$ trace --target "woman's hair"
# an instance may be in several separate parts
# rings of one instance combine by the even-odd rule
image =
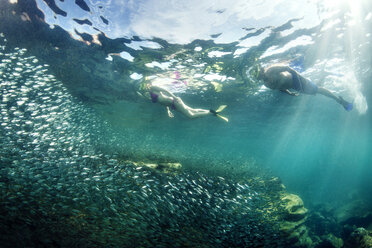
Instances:
[[[140,84],[139,87],[139,91],[143,92],[144,91],[148,91],[151,86],[151,84],[148,80],[144,79]]]
[[[149,90],[149,86],[152,85],[145,80],[143,80],[139,85],[139,87],[137,93],[140,97],[147,99],[151,99]]]

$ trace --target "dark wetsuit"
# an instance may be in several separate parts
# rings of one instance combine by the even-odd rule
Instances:
[[[159,102],[158,101],[158,99],[159,95],[155,93],[151,92],[150,93],[151,99],[153,103]],[[171,108],[172,110],[176,110],[175,103],[174,99],[172,97],[172,101]]]
[[[318,88],[314,83],[309,80],[306,79],[299,75],[295,72],[294,71],[290,71],[293,80],[293,84],[292,88],[301,93],[314,95],[317,93],[318,89]]]

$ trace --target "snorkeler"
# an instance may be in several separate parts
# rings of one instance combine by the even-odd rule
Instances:
[[[341,96],[337,96],[327,89],[318,86],[309,80],[300,75],[298,72],[289,66],[285,65],[273,65],[263,68],[258,64],[254,73],[257,79],[264,81],[265,86],[271,89],[276,89],[293,96],[298,96],[298,92],[300,93],[313,95],[317,94],[317,93],[333,99],[344,107],[344,110],[351,111],[353,107],[353,104],[346,101]],[[296,92],[291,91],[291,89],[295,90]]]
[[[149,95],[153,103],[159,103],[166,106],[169,118],[173,118],[174,116],[171,110],[176,110],[181,113],[190,118],[195,118],[207,116],[212,115],[216,116],[222,119],[227,122],[229,122],[227,118],[218,114],[225,109],[226,105],[222,105],[216,110],[198,109],[189,107],[183,102],[181,98],[176,96],[172,93],[165,89],[159,86],[152,85],[151,83],[146,83],[142,88],[146,91],[145,95]]]

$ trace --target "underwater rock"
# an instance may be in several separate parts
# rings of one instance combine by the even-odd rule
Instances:
[[[343,247],[343,241],[342,228],[334,216],[334,212],[329,206],[321,205],[317,205],[311,207],[307,215],[306,226],[308,227],[311,238],[312,238],[316,248],[329,247],[329,248],[336,247]]]
[[[281,178],[276,177],[272,177],[271,179],[267,181],[267,185],[270,189],[274,191],[279,191],[284,190],[287,188],[282,183],[280,179]]]
[[[322,239],[322,241],[315,247],[320,248],[324,247],[333,248],[342,248],[344,245],[344,243],[342,239],[337,237],[332,234],[328,234],[321,237]]]
[[[145,167],[159,171],[165,173],[177,172],[177,171],[181,170],[182,166],[182,164],[177,162],[159,162],[155,163],[147,162],[141,162],[126,161],[126,163],[132,164],[137,167]]]
[[[304,206],[302,199],[298,196],[293,194],[284,194],[281,198],[282,203],[286,214],[284,218],[289,221],[304,221],[306,217],[306,215],[308,211]]]
[[[321,204],[323,205],[319,205],[313,206],[308,216],[308,223],[318,236],[322,236],[326,235],[330,233],[337,234],[338,237],[341,231],[341,227],[338,222],[336,217],[335,216],[334,210],[331,206]]]
[[[366,202],[366,201],[362,199],[359,199],[355,200],[355,199],[348,202],[341,207],[335,210],[335,216],[338,222],[343,225],[348,225],[352,226],[354,225],[359,227],[363,227],[367,229],[368,229],[372,228],[372,212],[371,205]]]
[[[281,223],[280,224],[280,230],[286,234],[288,239],[294,244],[293,247],[307,247],[305,248],[313,247],[313,241],[310,237],[309,234],[308,229],[304,224],[304,220],[300,220],[302,221],[294,222],[285,221]]]
[[[302,199],[297,195],[286,192],[286,188],[278,177],[273,177],[266,179],[260,177],[256,177],[248,180],[249,184],[253,185],[258,188],[262,189],[262,190],[267,193],[260,196],[266,199],[269,203],[267,207],[263,209],[268,222],[273,221],[278,223],[280,232],[287,240],[291,244],[287,247],[303,247],[310,248],[315,246],[315,242],[312,240],[317,238],[309,235],[309,228],[306,224],[308,215],[308,211],[304,206]]]
[[[283,220],[280,224],[280,230],[287,234],[289,239],[293,242],[295,247],[313,247],[313,242],[309,235],[308,230],[305,224],[304,224],[307,218],[307,214],[308,210],[304,206],[302,199],[298,196],[294,194],[290,194],[282,191],[280,199],[280,205],[283,210],[282,215]]]
[[[280,232],[287,240],[291,244],[287,247],[303,247],[310,248],[315,246],[315,243],[309,233],[309,229],[306,224],[308,215],[308,211],[304,206],[302,199],[297,195],[286,192],[286,188],[278,177],[274,177],[266,179],[256,177],[248,180],[250,184],[268,193],[260,196],[262,197],[266,197],[269,204],[264,210],[266,218],[270,221],[274,221],[278,223]]]
[[[363,228],[356,228],[345,242],[345,248],[371,248],[372,246],[372,232],[369,231]]]
[[[172,172],[180,170],[182,167],[181,163],[173,163],[169,162],[167,163],[159,163],[158,166],[159,169],[163,170],[163,172]]]

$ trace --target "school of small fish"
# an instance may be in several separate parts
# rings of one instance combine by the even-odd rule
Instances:
[[[143,167],[136,167],[129,163],[122,162],[117,155],[101,153],[96,147],[96,143],[102,143],[107,132],[105,122],[96,117],[94,112],[69,94],[68,90],[48,71],[48,66],[41,63],[25,49],[9,48],[5,36],[0,36],[0,139],[1,143],[0,156],[0,237],[0,246],[5,247],[275,247],[286,246],[272,223],[266,222],[260,209],[267,203],[260,196],[260,192],[247,182],[238,182],[228,179],[196,172],[162,173]]]

